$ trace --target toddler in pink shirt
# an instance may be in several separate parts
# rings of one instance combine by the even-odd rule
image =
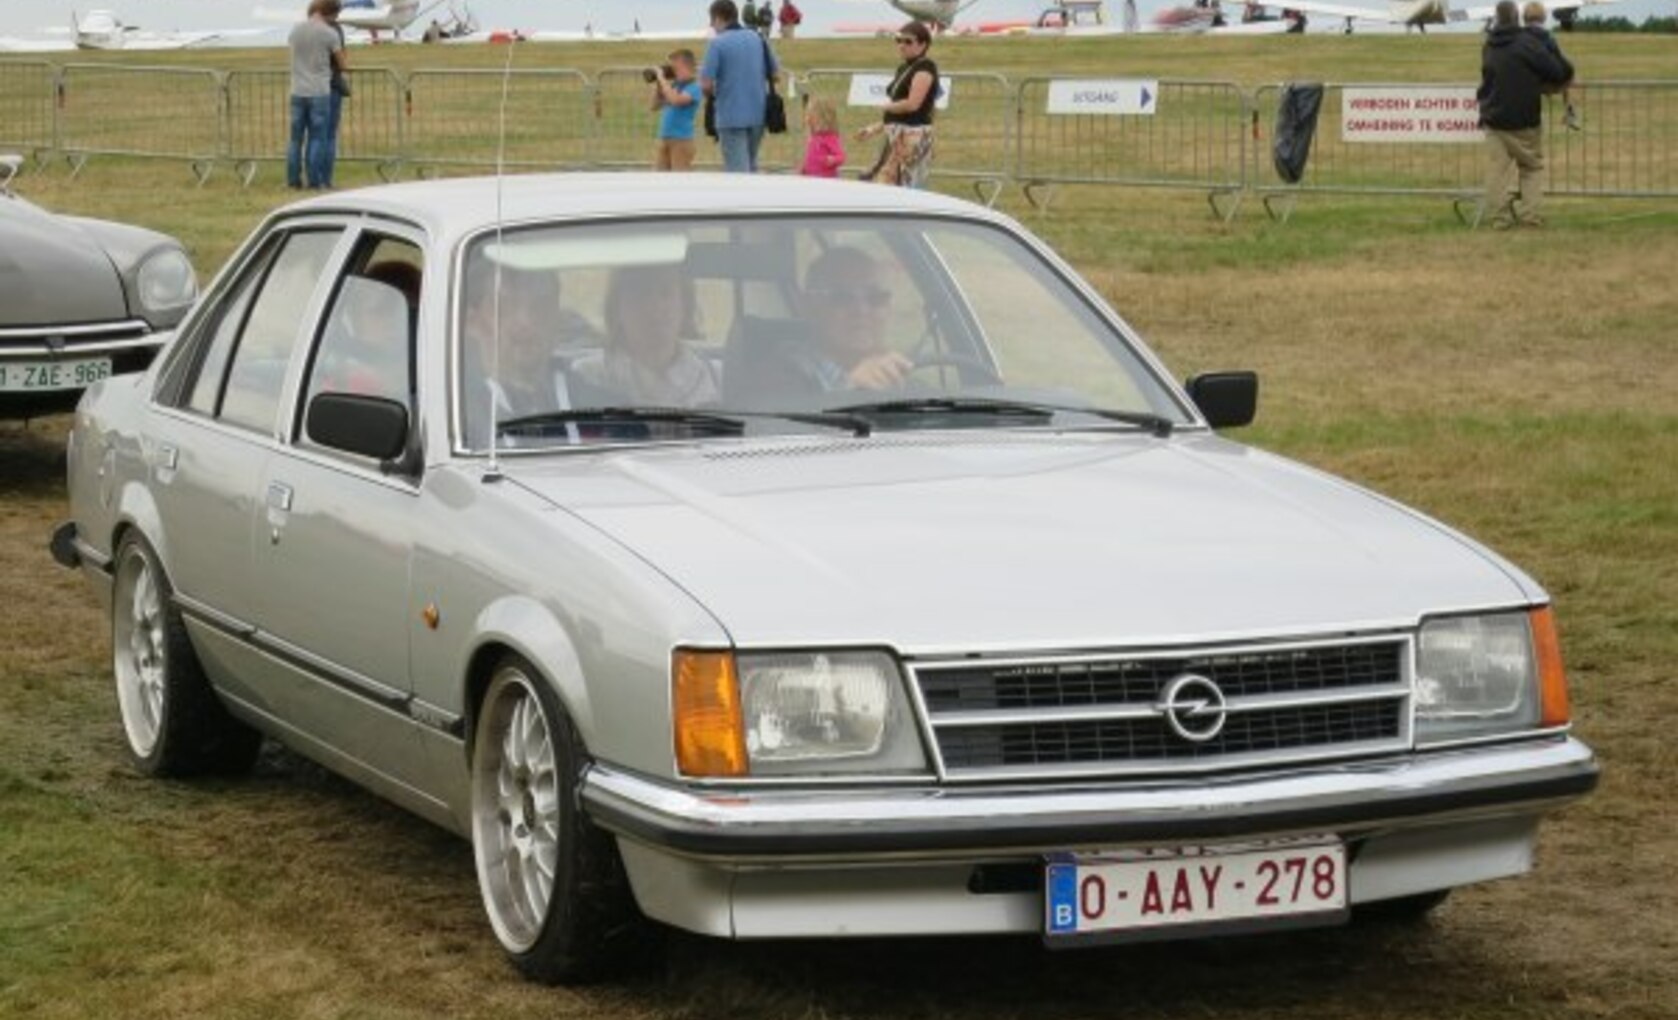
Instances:
[[[800,173],[806,176],[836,178],[846,157],[838,127],[837,112],[833,100],[823,97],[810,97],[805,109],[804,120],[807,137],[807,147]]]

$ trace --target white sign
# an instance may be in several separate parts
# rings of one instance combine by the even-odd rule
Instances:
[[[1465,143],[1482,141],[1483,136],[1478,124],[1478,104],[1474,87],[1423,88],[1411,87],[1349,87],[1342,90],[1341,117],[1342,140],[1349,143]]]
[[[859,74],[852,74],[847,104],[853,107],[879,108],[889,102],[889,90],[894,76],[886,74]],[[946,110],[949,106],[952,82],[946,78],[941,78],[939,83],[940,91],[934,106],[939,110]]]
[[[1046,113],[1059,115],[1078,114],[1117,115],[1153,115],[1157,110],[1159,91],[1158,80],[1117,79],[1113,80],[1058,80],[1050,82]]]

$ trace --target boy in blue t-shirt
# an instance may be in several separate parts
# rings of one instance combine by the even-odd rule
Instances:
[[[683,48],[668,54],[666,66],[658,69],[652,82],[654,90],[650,108],[660,112],[654,169],[661,171],[690,171],[695,158],[695,128],[696,112],[700,109],[701,89],[696,77],[697,60],[693,51]]]

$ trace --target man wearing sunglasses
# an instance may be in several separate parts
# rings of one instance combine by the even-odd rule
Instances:
[[[814,343],[803,372],[823,390],[864,389],[886,389],[901,386],[915,366],[905,355],[888,347],[886,340],[893,294],[877,262],[860,248],[838,247],[825,251],[812,262],[804,278],[803,308]]]

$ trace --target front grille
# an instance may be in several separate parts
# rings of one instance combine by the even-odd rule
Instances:
[[[1280,646],[1029,661],[917,664],[914,671],[946,774],[956,778],[1028,777],[1034,775],[1112,775],[1275,765],[1395,750],[1408,745],[1407,641],[1392,638],[1326,645]],[[1224,701],[1220,727],[1210,725],[1218,713],[1196,713],[1195,701],[1207,701],[1208,688],[1195,680],[1174,709],[1166,703],[1174,683],[1187,676],[1204,678]]]
[[[37,356],[59,354],[74,355],[82,349],[111,344],[130,345],[153,333],[148,324],[140,319],[111,322],[56,326],[0,327],[0,353],[26,353]]]

